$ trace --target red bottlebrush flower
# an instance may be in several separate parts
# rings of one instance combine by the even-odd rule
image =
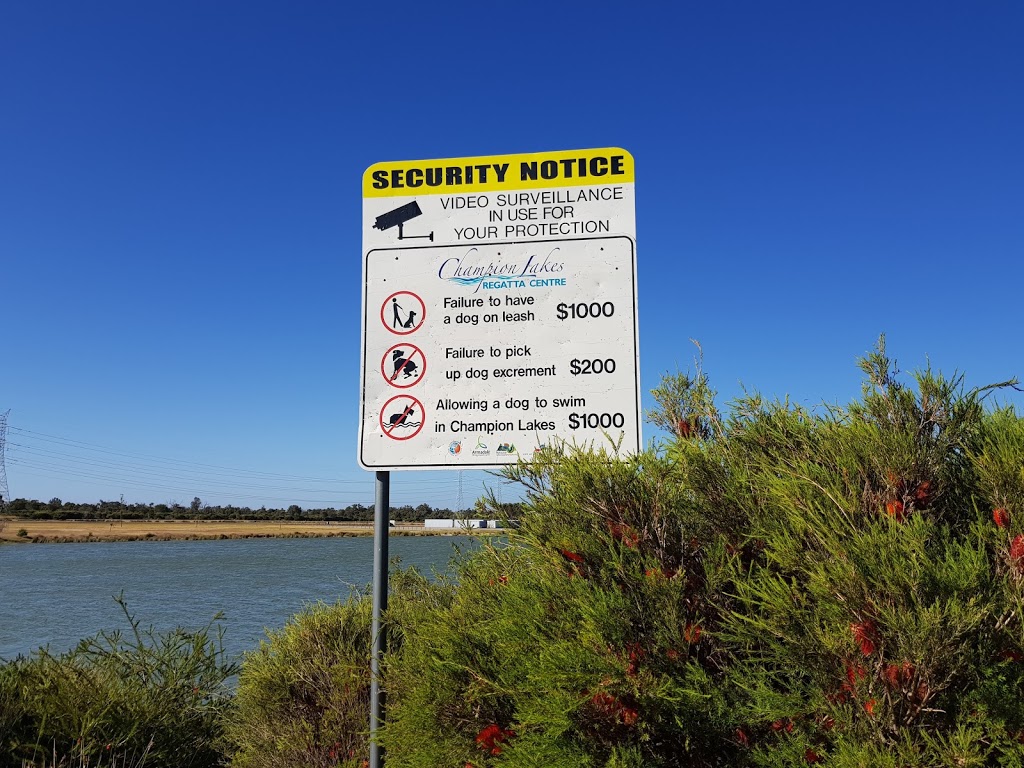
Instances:
[[[609,532],[616,541],[620,541],[628,547],[635,548],[639,541],[639,537],[635,529],[626,524],[608,521],[607,525]]]
[[[993,510],[993,519],[998,528],[1004,529],[1008,527],[1010,523],[1010,516],[1008,511],[1004,508],[1000,507]]]
[[[873,620],[868,620],[858,623],[852,623],[850,627],[855,640],[860,646],[862,653],[866,656],[872,655],[875,651],[879,642],[877,628]]]
[[[112,746],[112,744],[108,743],[105,748],[107,751],[111,750]]]
[[[605,692],[598,692],[592,696],[590,702],[599,713],[605,715],[613,715],[617,712],[618,706],[618,700],[613,696]]]
[[[915,503],[917,507],[922,509],[928,507],[931,503],[933,496],[931,484],[929,481],[924,481],[917,486],[914,493]]]
[[[873,716],[876,703],[876,699],[868,699],[864,704],[864,708],[869,716]]]
[[[792,721],[788,718],[781,718],[783,719],[778,719],[772,723],[771,729],[777,732],[784,731],[787,733],[792,733],[794,727]]]
[[[824,716],[821,720],[821,725],[824,730],[829,731],[833,729],[835,725],[835,722],[833,718],[829,716]]]
[[[503,584],[507,584],[509,580],[509,577],[504,574],[498,577],[500,578],[498,579],[499,583]]]
[[[502,749],[500,744],[515,735],[515,731],[500,728],[497,724],[491,724],[482,729],[475,738],[478,746],[483,750],[493,755],[497,755],[501,753]]]
[[[668,649],[666,652],[666,656],[669,660],[674,661],[678,660],[680,655],[678,651],[674,649]]]
[[[694,425],[690,420],[682,419],[678,419],[676,423],[676,432],[679,437],[683,439],[688,439],[693,433],[694,429]]]
[[[495,739],[501,734],[501,728],[495,724],[490,724],[480,731],[475,738],[478,745],[484,746],[488,749],[493,746]]]
[[[867,673],[864,667],[858,663],[852,663],[848,661],[844,663],[847,682],[840,685],[840,690],[844,692],[852,692],[858,679],[866,679]]]
[[[838,705],[845,704],[849,697],[849,686],[845,683],[840,686],[840,690],[838,692],[826,695],[826,699],[831,703]]]
[[[740,727],[734,731],[734,737],[737,743],[744,747],[749,748],[750,742],[749,737],[744,728]]]
[[[808,748],[805,752],[805,759],[807,763],[811,764],[815,764],[820,762],[820,756],[812,749]]]
[[[683,635],[683,639],[689,644],[696,644],[700,639],[702,631],[701,625],[688,623],[684,628]]]
[[[628,726],[633,726],[640,716],[637,710],[624,704],[614,696],[605,692],[598,692],[591,698],[590,703],[601,716],[612,717]]]
[[[997,655],[1001,660],[1006,661],[1019,662],[1024,660],[1024,654],[1017,650],[1013,649],[1004,649]]]
[[[1017,534],[1011,542],[1009,553],[1011,559],[1018,568],[1024,565],[1024,534]]]
[[[906,516],[904,503],[900,500],[893,500],[886,503],[886,510],[888,515],[900,522],[904,521]]]
[[[635,676],[639,669],[639,662],[646,657],[646,651],[636,643],[628,643],[626,648],[628,659],[628,664],[626,670],[627,676]]]
[[[577,553],[571,551],[564,548],[562,548],[559,550],[563,557],[564,557],[568,560],[575,563],[584,563],[584,557]]]
[[[898,689],[901,684],[901,675],[900,668],[894,664],[887,664],[883,670],[882,676],[888,688],[892,690]]]

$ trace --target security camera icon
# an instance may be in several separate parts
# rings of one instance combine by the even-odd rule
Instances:
[[[373,228],[383,231],[398,226],[398,240],[411,239],[428,239],[433,243],[433,231],[426,235],[404,235],[404,223],[423,214],[417,202],[413,201],[376,217]]]

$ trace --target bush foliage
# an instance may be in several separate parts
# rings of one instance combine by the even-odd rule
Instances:
[[[45,649],[0,665],[0,766],[14,768],[34,766],[148,766],[152,768],[204,768],[221,764],[223,754],[220,743],[226,709],[230,700],[226,682],[238,669],[226,661],[220,636],[211,625],[196,631],[180,629],[162,633],[142,628],[119,597],[131,631],[104,633],[82,641],[67,654],[52,655]]]
[[[389,718],[382,737],[390,766],[477,768],[492,766],[1011,766],[1024,764],[1024,636],[1021,625],[1024,572],[1024,421],[1010,408],[985,407],[992,388],[966,390],[961,377],[948,378],[926,369],[905,384],[881,346],[861,364],[866,376],[863,397],[848,406],[813,410],[747,395],[720,413],[705,374],[668,377],[655,393],[659,406],[650,418],[675,436],[664,449],[617,461],[610,451],[561,450],[507,471],[527,488],[526,512],[509,547],[488,547],[466,561],[447,599],[396,608],[392,617],[399,639],[385,669]]]
[[[353,598],[331,606],[322,604],[310,606],[292,619],[283,629],[272,632],[256,651],[247,654],[239,684],[235,709],[227,727],[234,758],[232,764],[241,768],[273,768],[289,766],[359,766],[368,749],[366,738],[369,693],[370,601]]]

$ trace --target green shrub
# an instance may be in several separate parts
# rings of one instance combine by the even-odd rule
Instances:
[[[730,563],[729,588],[716,596],[722,621],[718,633],[730,665],[729,684],[737,693],[737,732],[755,766],[789,766],[802,759],[834,766],[878,765],[882,766],[1019,765],[1023,754],[1018,736],[1024,724],[1019,609],[1021,561],[1010,554],[1010,539],[991,519],[993,504],[1003,500],[993,489],[1016,487],[995,477],[1011,465],[1024,466],[1024,450],[993,459],[993,443],[1006,450],[1024,423],[1010,412],[984,412],[984,390],[964,391],[960,378],[946,379],[927,370],[916,374],[916,392],[900,383],[882,347],[863,363],[867,378],[862,401],[816,414],[787,404],[744,399],[721,440],[709,449],[748,488],[750,525],[745,535],[747,558],[737,554]],[[685,445],[672,450],[684,462]]]
[[[130,615],[122,599],[118,598],[131,627],[131,634],[103,633],[85,640],[69,653],[56,656],[44,649],[0,665],[0,766],[13,767],[64,765],[143,765],[153,768],[213,767],[221,763],[220,740],[224,713],[229,700],[225,682],[238,670],[225,660],[220,634],[212,632],[212,624],[197,631],[178,629],[164,633],[141,629],[138,621]]]
[[[307,765],[312,766],[356,765],[355,758],[365,757],[369,691],[370,601],[351,599],[343,604],[311,606],[290,620],[285,627],[271,633],[258,649],[246,655],[241,670],[235,709],[228,725],[228,737],[233,753],[232,765],[242,768]]]
[[[241,669],[235,705],[227,726],[233,766],[240,768],[260,768],[360,766],[368,753],[368,740],[371,631],[371,602],[364,596],[356,596],[333,605],[318,604],[307,607],[280,630],[270,632],[259,648],[245,655]],[[429,596],[441,590],[411,570],[391,573],[392,600],[408,602],[429,602]],[[394,651],[401,637],[393,634],[389,644]]]
[[[705,375],[668,377],[655,394],[659,406],[651,418],[676,436],[664,449],[620,460],[609,451],[551,450],[505,474],[527,488],[521,528],[506,548],[486,547],[466,562],[447,601],[426,605],[397,604],[391,615],[403,640],[385,666],[389,706],[382,740],[390,766],[424,768],[510,766],[787,766],[818,763],[836,766],[1011,766],[1024,764],[1024,604],[1024,421],[1010,409],[985,410],[986,389],[966,391],[961,381],[922,370],[914,388],[902,384],[882,345],[865,362],[865,396],[846,408],[808,409],[747,395],[720,414]]]
[[[397,619],[405,642],[386,670],[390,704],[382,740],[391,766],[626,766],[727,763],[738,750],[728,739],[732,723],[719,652],[702,631],[708,620],[700,542],[694,536],[709,534],[707,521],[689,517],[693,500],[672,463],[649,453],[617,462],[602,453],[575,452],[562,456],[549,453],[510,472],[531,489],[525,516],[509,547],[484,549],[465,564],[449,606],[405,607]]]

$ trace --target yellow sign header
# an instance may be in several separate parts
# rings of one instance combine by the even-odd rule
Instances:
[[[363,198],[463,193],[555,187],[570,187],[634,182],[634,160],[627,151],[617,148],[592,149],[432,160],[383,162],[370,166],[363,175]]]

